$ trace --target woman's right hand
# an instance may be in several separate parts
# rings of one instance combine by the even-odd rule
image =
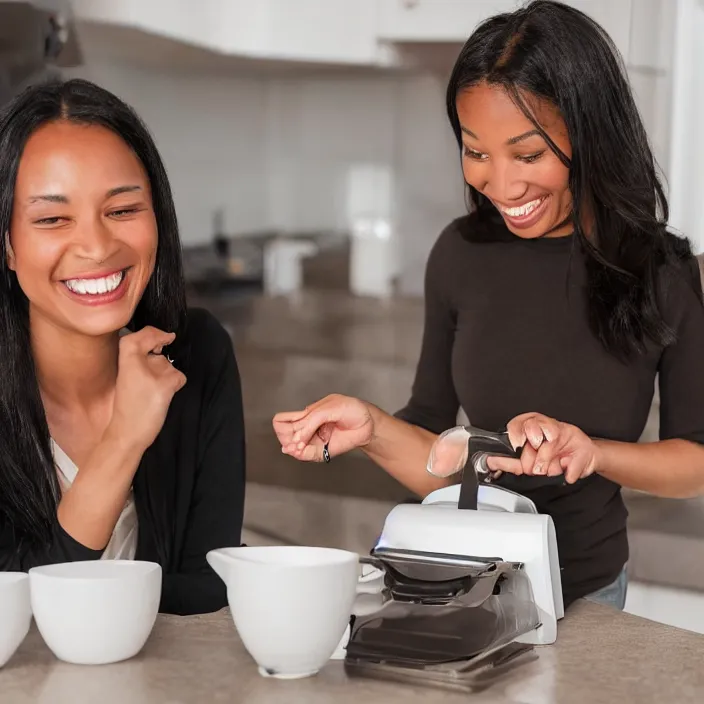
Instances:
[[[284,453],[303,461],[323,461],[323,449],[326,443],[331,457],[343,454],[353,449],[363,447],[371,441],[374,431],[374,422],[370,408],[366,403],[356,398],[335,394],[326,397],[300,411],[283,412],[276,415],[273,420],[273,427]]]
[[[154,442],[164,423],[172,398],[186,383],[186,376],[175,368],[161,353],[163,348],[174,342],[175,334],[162,331],[149,325],[137,332],[126,335],[119,340],[118,370],[113,407],[113,415],[107,430],[122,443],[126,441],[143,452]]]

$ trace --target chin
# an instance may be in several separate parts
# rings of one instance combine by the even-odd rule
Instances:
[[[132,317],[133,311],[129,310],[113,311],[106,310],[100,311],[92,311],[84,312],[79,316],[73,315],[64,319],[65,321],[63,327],[67,327],[76,333],[91,337],[99,337],[116,333],[128,325]]]

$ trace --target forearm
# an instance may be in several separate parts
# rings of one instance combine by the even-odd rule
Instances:
[[[695,443],[684,440],[673,439],[654,443],[626,443],[599,440],[595,441],[599,452],[596,470],[599,474],[625,487],[647,492],[661,497],[678,498],[688,498],[704,493],[704,447]]]
[[[122,440],[119,436],[108,432],[78,473],[71,487],[64,493],[58,508],[58,522],[67,534],[79,543],[93,550],[102,550],[106,547],[125,504],[136,471],[144,451]]]
[[[435,478],[426,471],[426,467],[431,448],[438,435],[407,423],[388,414],[371,404],[367,404],[369,412],[373,420],[374,431],[371,441],[362,448],[366,455],[398,481],[419,496],[424,497],[433,491],[448,485],[450,480]]]

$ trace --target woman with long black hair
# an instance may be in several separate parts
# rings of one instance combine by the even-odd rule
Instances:
[[[162,612],[189,613],[217,610],[226,604],[225,586],[205,562],[207,550],[240,543],[244,495],[244,429],[239,375],[229,335],[208,312],[186,308],[179,236],[173,201],[165,170],[150,134],[131,109],[112,94],[88,82],[75,80],[34,86],[15,98],[0,114],[0,478],[0,570],[24,570],[45,563],[113,558],[153,560],[163,566]]]
[[[667,231],[667,202],[658,178],[655,162],[617,50],[602,28],[584,14],[562,3],[538,0],[517,11],[489,18],[473,32],[457,59],[447,90],[447,113],[460,149],[462,169],[469,195],[470,213],[448,225],[435,244],[427,266],[425,331],[410,403],[393,417],[363,401],[343,396],[329,396],[303,410],[278,414],[273,423],[284,452],[302,460],[322,460],[358,447],[406,486],[422,496],[446,483],[425,472],[429,451],[439,432],[455,425],[460,406],[474,426],[495,431],[507,428],[514,447],[524,447],[520,459],[492,458],[488,462],[498,484],[525,494],[555,520],[566,604],[584,596],[622,608],[626,596],[628,547],[622,486],[675,498],[704,492],[704,307],[696,263],[687,241]],[[651,404],[657,374],[660,388],[660,442],[638,444]],[[563,474],[564,486],[545,480]]]

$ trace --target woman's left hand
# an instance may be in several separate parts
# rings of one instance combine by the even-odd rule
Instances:
[[[595,442],[576,426],[561,422],[539,413],[526,413],[515,417],[507,426],[510,441],[514,448],[523,447],[520,459],[501,457],[487,457],[487,466],[494,472],[508,472],[516,475],[555,476],[563,474],[567,483],[571,484],[594,473],[599,465],[599,448]]]

